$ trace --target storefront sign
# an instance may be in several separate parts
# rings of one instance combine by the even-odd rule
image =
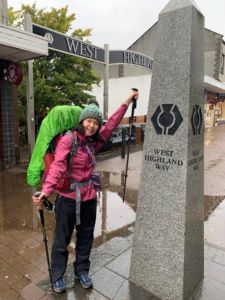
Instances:
[[[4,80],[6,80],[12,84],[17,85],[19,85],[21,82],[23,78],[23,74],[22,65],[19,63],[10,62],[5,66],[4,71]]]

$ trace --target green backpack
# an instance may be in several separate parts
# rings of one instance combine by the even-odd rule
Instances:
[[[42,175],[44,171],[44,158],[52,140],[58,135],[61,134],[69,129],[74,128],[78,126],[81,113],[83,110],[78,106],[60,105],[62,106],[57,106],[50,110],[47,116],[43,120],[41,124],[40,128],[32,155],[28,168],[27,173],[27,183],[31,186],[37,188],[40,184]]]

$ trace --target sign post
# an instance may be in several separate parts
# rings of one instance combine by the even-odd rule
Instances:
[[[27,107],[27,120],[28,140],[29,152],[29,156],[30,158],[33,151],[35,143],[35,121],[34,106],[34,102],[33,81],[33,60],[29,60],[28,63],[28,67],[26,77],[26,87]],[[30,14],[25,14],[24,20],[25,24],[25,30],[29,32],[32,32],[32,23]]]

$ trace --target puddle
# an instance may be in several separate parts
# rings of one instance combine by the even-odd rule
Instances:
[[[94,247],[115,236],[127,235],[128,231],[127,228],[135,222],[135,215],[138,192],[137,190],[127,189],[126,192],[125,202],[122,201],[123,188],[122,183],[122,178],[120,173],[101,172],[104,190],[100,197],[97,212],[97,218],[94,236],[95,236]],[[15,168],[7,171],[0,172],[0,232],[6,232],[14,229],[24,231],[36,231],[40,232],[39,222],[36,211],[31,200],[32,189],[26,185],[26,179],[25,166],[20,169]],[[221,201],[225,198],[225,196],[205,196],[205,208],[204,212],[205,226],[205,238],[211,242],[216,242],[217,245],[225,244],[225,236],[223,232],[225,220],[224,215],[225,203]],[[50,238],[52,237],[54,228],[54,214],[45,211],[46,225]],[[55,197],[52,197],[53,202]]]
[[[121,180],[121,175],[117,173],[102,172],[103,190],[98,201],[97,216],[95,231],[94,233],[95,241],[94,245],[96,246],[115,236],[125,235],[128,227],[134,223],[135,219],[135,212],[138,192],[127,189],[126,194],[126,200],[124,203],[120,195],[122,193]],[[12,169],[5,172],[0,172],[0,232],[7,233],[7,231],[13,229],[25,231],[28,230],[40,231],[40,226],[36,210],[31,201],[32,189],[25,184],[26,180],[26,176],[25,172],[20,172],[16,169]],[[46,225],[49,237],[52,238],[55,222],[54,217],[54,213],[50,213],[45,210],[44,212],[46,221]],[[54,202],[55,196],[53,196],[50,201]]]

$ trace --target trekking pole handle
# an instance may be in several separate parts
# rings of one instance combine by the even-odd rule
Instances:
[[[41,192],[40,191],[36,191],[33,195],[33,196],[38,198],[40,196]],[[43,208],[44,198],[43,201],[41,205],[37,206],[37,210],[39,211],[43,210]]]
[[[46,209],[50,211],[52,211],[54,209],[54,205],[49,201],[47,197],[44,197],[43,200],[43,204]],[[38,197],[39,197],[41,193],[40,191],[36,191],[33,195],[33,196]],[[42,209],[42,206],[36,207],[38,208],[38,210]]]

